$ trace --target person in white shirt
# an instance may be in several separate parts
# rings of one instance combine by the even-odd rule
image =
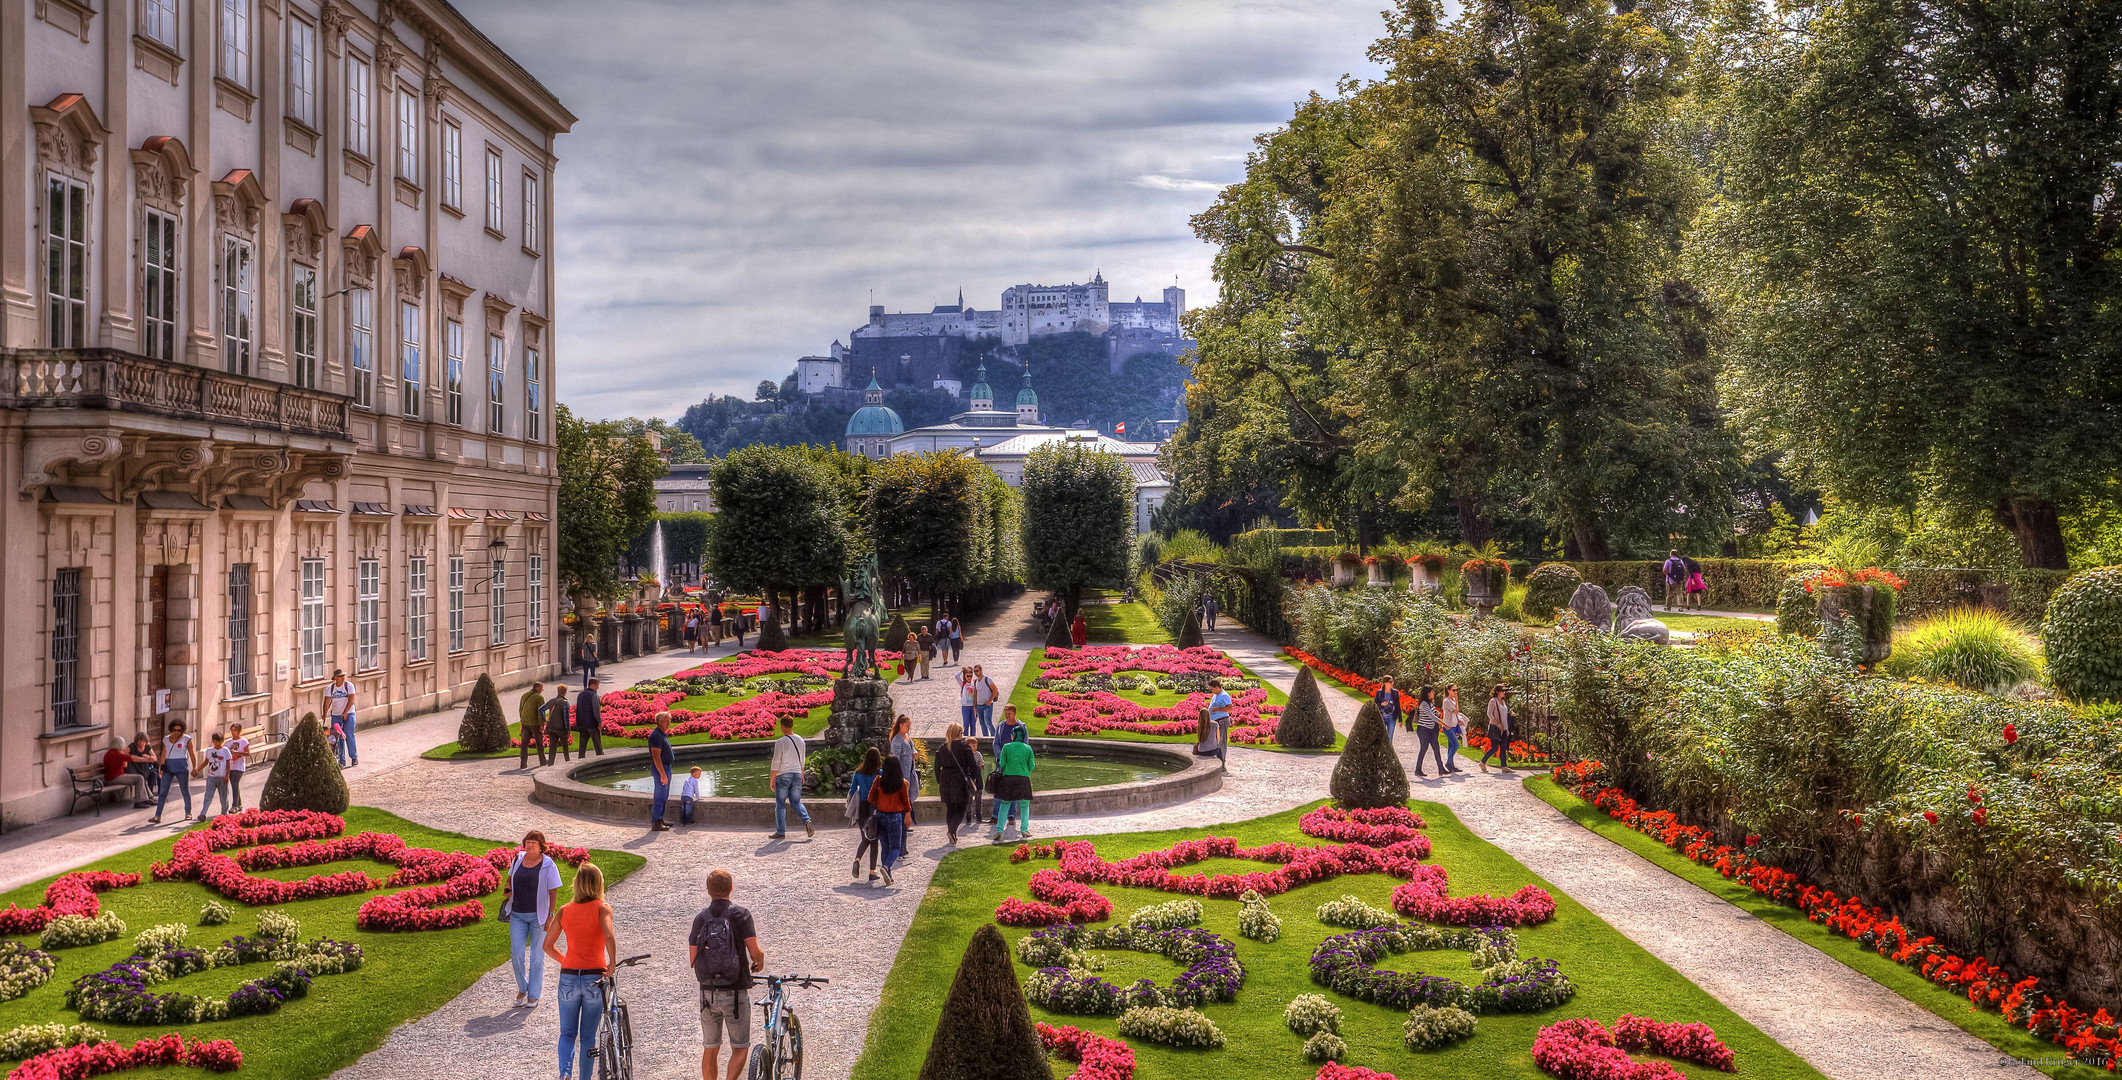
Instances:
[[[681,812],[681,824],[690,825],[694,823],[694,803],[700,796],[700,786],[703,774],[700,767],[695,766],[690,769],[688,778],[683,783],[680,794]]]
[[[206,788],[198,820],[204,822],[212,817],[216,793],[220,795],[223,812],[230,812],[228,773],[232,755],[225,745],[225,736],[217,731],[212,737],[211,745],[204,753]]]
[[[988,737],[994,736],[993,715],[994,704],[1000,694],[994,680],[984,675],[984,666],[976,664],[972,668],[974,713],[978,726],[978,734]],[[968,725],[967,734],[972,734],[974,729]]]
[[[775,830],[770,839],[785,839],[787,811],[791,804],[801,819],[808,836],[815,836],[815,829],[808,812],[801,801],[806,745],[804,739],[793,732],[793,717],[784,716],[779,719],[780,736],[775,743],[770,764],[770,777],[775,799]]]
[[[246,776],[250,745],[240,724],[231,724],[226,745],[231,755],[229,763],[229,788],[234,811],[241,812],[244,808],[242,783]]]

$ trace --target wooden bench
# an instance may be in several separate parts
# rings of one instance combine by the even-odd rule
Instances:
[[[68,816],[77,811],[79,802],[84,798],[90,800],[99,817],[106,788],[103,770],[100,765],[70,767],[69,771],[72,787],[72,801]]]

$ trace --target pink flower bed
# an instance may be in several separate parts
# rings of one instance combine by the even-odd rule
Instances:
[[[1049,1025],[1042,1022],[1036,1024],[1038,1035],[1049,1053],[1079,1065],[1071,1080],[1132,1080],[1136,1065],[1133,1050],[1125,1043],[1074,1027]]]
[[[705,734],[715,739],[751,739],[772,737],[781,716],[801,719],[814,709],[831,704],[832,692],[828,689],[803,695],[768,690],[708,712],[673,709],[671,736]],[[844,653],[836,650],[792,649],[777,652],[756,650],[728,660],[703,665],[675,674],[674,679],[713,673],[746,679],[777,674],[803,674],[836,679],[844,672]],[[645,739],[652,730],[654,716],[689,695],[681,689],[648,695],[631,690],[616,690],[602,697],[602,732],[605,736]]]
[[[1533,885],[1525,886],[1507,898],[1483,894],[1463,897],[1449,897],[1448,873],[1440,865],[1415,866],[1410,882],[1394,889],[1391,899],[1393,910],[1410,917],[1437,924],[1475,927],[1532,925],[1552,919],[1556,909],[1555,900],[1545,890]]]
[[[39,1054],[14,1067],[7,1075],[7,1080],[76,1080],[135,1069],[168,1066],[185,1066],[226,1073],[240,1068],[243,1054],[228,1040],[198,1040],[187,1043],[180,1034],[172,1033],[160,1037],[140,1040],[129,1046],[116,1042],[66,1047]]]
[[[155,881],[195,880],[219,894],[249,905],[266,905],[357,894],[387,887],[405,890],[366,901],[357,911],[357,927],[372,931],[410,931],[453,928],[479,922],[485,911],[477,898],[500,888],[500,876],[517,849],[497,847],[484,855],[411,848],[396,834],[366,832],[346,838],[342,817],[310,811],[266,811],[253,809],[215,819],[208,827],[183,834],[174,846],[171,860],[151,867]],[[289,882],[254,876],[250,871],[319,865],[351,859],[370,859],[397,867],[388,878],[377,879],[360,870],[348,870]],[[588,856],[586,849],[555,846],[549,850],[554,858],[577,865]]]
[[[99,891],[135,886],[142,881],[140,874],[103,871],[64,873],[46,888],[44,904],[33,908],[24,908],[11,904],[0,912],[0,937],[40,933],[55,916],[74,915],[93,918],[100,913]]]
[[[1430,842],[1421,830],[1426,829],[1426,822],[1418,815],[1404,807],[1346,810],[1331,806],[1322,806],[1304,814],[1299,821],[1300,831],[1311,837],[1372,846],[1385,846],[1405,841],[1418,841],[1426,857]]]
[[[1199,716],[1213,695],[1206,692],[1191,693],[1170,706],[1149,706],[1106,691],[1070,692],[1040,690],[1033,715],[1047,720],[1045,734],[1052,736],[1089,735],[1108,730],[1156,736],[1196,736]],[[1245,673],[1227,656],[1207,646],[1185,649],[1165,645],[1135,647],[1088,645],[1081,649],[1048,648],[1038,674],[1048,678],[1070,678],[1086,674],[1143,671],[1170,675],[1193,674],[1224,678],[1243,677]],[[1230,737],[1234,743],[1272,743],[1282,707],[1266,705],[1267,691],[1256,687],[1233,696]]]
[[[1734,1054],[1716,1038],[1712,1029],[1702,1023],[1664,1023],[1624,1014],[1611,1030],[1590,1018],[1568,1019],[1539,1030],[1531,1050],[1534,1063],[1544,1071],[1563,1080],[1686,1080],[1683,1073],[1664,1061],[1638,1062],[1630,1057],[1629,1051],[1650,1052],[1728,1072],[1736,1070]]]

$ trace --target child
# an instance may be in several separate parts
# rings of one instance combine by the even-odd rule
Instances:
[[[207,787],[198,820],[204,822],[212,815],[215,796],[218,791],[221,798],[223,812],[228,812],[232,809],[229,786],[229,767],[234,755],[225,747],[225,735],[217,730],[212,737],[212,746],[204,753]]]
[[[697,765],[690,769],[688,778],[683,783],[680,797],[681,807],[680,816],[682,824],[690,825],[694,823],[693,813],[694,803],[700,796],[700,786],[702,771]]]

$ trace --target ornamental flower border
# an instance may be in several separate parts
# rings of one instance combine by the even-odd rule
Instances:
[[[1563,1080],[1686,1080],[1684,1073],[1663,1061],[1639,1062],[1632,1059],[1629,1051],[1653,1053],[1725,1072],[1736,1071],[1735,1056],[1705,1023],[1666,1023],[1625,1014],[1610,1029],[1590,1018],[1571,1018],[1540,1029],[1530,1052],[1537,1067]]]
[[[1155,931],[1125,925],[1096,929],[1065,924],[1036,931],[1017,942],[1017,959],[1038,969],[1026,982],[1027,997],[1051,1011],[1087,1015],[1114,1015],[1136,1006],[1188,1007],[1234,1000],[1246,976],[1233,941],[1196,926]],[[1155,953],[1188,967],[1164,988],[1145,978],[1124,990],[1090,973],[1058,965],[1083,950],[1103,948]]]
[[[1200,714],[1213,696],[1205,692],[1191,692],[1170,706],[1148,706],[1105,690],[1069,691],[1039,689],[1032,715],[1047,720],[1045,734],[1051,737],[1093,735],[1106,731],[1123,731],[1143,735],[1177,737],[1198,735]],[[1087,674],[1115,675],[1127,671],[1147,671],[1176,676],[1191,675],[1222,679],[1248,677],[1227,655],[1210,647],[1087,645],[1079,649],[1049,646],[1034,677],[1065,679]],[[1260,685],[1233,695],[1229,736],[1234,743],[1270,744],[1283,707],[1266,704],[1267,689]]]

